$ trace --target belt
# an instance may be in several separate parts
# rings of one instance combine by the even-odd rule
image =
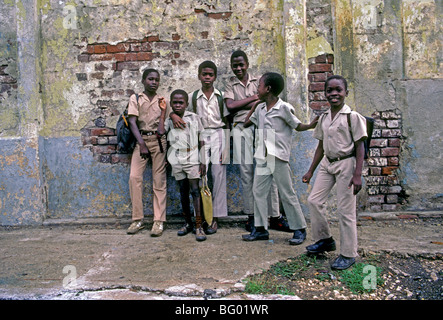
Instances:
[[[193,146],[195,147],[189,148],[175,149],[179,152],[189,152],[194,150],[197,149],[197,146]]]
[[[154,131],[146,131],[140,130],[140,132],[142,135],[149,136],[154,135],[158,132]]]
[[[331,163],[342,160],[353,157],[355,156],[353,152],[352,154],[351,154],[344,156],[335,158],[331,158],[327,157],[328,161]]]

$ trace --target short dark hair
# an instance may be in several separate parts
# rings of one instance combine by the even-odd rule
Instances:
[[[243,57],[245,61],[245,62],[249,64],[248,58],[245,52],[241,50],[237,50],[233,52],[230,59],[231,65],[232,63],[234,58],[239,57]]]
[[[276,96],[277,96],[283,91],[284,87],[284,81],[283,77],[279,74],[274,72],[267,72],[262,76],[264,83],[265,86],[271,86],[271,93]]]
[[[200,74],[204,68],[210,68],[214,70],[215,75],[217,75],[217,67],[214,62],[208,60],[201,63],[198,68],[198,74]]]
[[[341,80],[343,83],[346,91],[347,89],[347,81],[343,76],[339,75],[333,75],[328,77],[325,83],[325,91],[326,89],[326,88],[329,82],[330,81],[335,79],[336,80]]]
[[[185,99],[186,103],[188,103],[189,98],[187,92],[181,89],[177,89],[173,91],[170,95],[170,101],[172,101],[174,96],[177,95],[183,95]]]
[[[144,82],[149,73],[154,72],[158,74],[160,77],[160,74],[158,70],[151,68],[147,68],[149,69],[145,69],[142,75],[142,81]]]

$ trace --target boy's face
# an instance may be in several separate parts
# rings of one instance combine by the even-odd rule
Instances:
[[[339,79],[331,79],[327,84],[325,88],[325,94],[326,98],[332,107],[340,107],[344,105],[345,98],[348,94],[348,92],[345,88],[343,81]]]
[[[248,67],[248,63],[245,60],[243,56],[234,57],[231,63],[231,68],[233,72],[239,80],[241,80],[246,76]]]
[[[188,101],[186,100],[184,95],[180,94],[174,94],[171,101],[171,106],[174,112],[175,113],[180,116],[184,116],[183,115],[188,105]]]
[[[202,84],[202,87],[207,88],[211,88],[216,79],[216,76],[214,70],[211,68],[203,68],[199,74],[199,76],[198,77]]]
[[[150,72],[147,76],[143,83],[146,92],[155,93],[157,90],[159,86],[160,78],[159,74],[155,72]]]
[[[257,92],[259,99],[263,101],[269,92],[270,87],[269,86],[265,86],[265,81],[264,77],[261,77],[259,81],[259,86],[258,84]]]

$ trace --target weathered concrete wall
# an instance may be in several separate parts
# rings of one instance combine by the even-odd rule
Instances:
[[[115,124],[131,93],[142,91],[141,74],[145,67],[154,67],[161,71],[160,93],[166,96],[174,89],[194,90],[200,86],[197,76],[198,63],[209,58],[220,67],[216,86],[222,89],[232,73],[229,66],[230,52],[240,48],[247,52],[250,60],[250,72],[258,75],[267,71],[278,71],[286,76],[286,89],[281,96],[296,106],[296,115],[306,123],[314,112],[328,107],[321,89],[325,79],[331,73],[342,74],[349,79],[350,95],[347,102],[365,115],[398,109],[401,118],[398,137],[400,154],[391,153],[390,145],[373,146],[373,160],[367,169],[368,181],[376,182],[378,186],[369,185],[359,197],[359,208],[377,210],[441,208],[441,137],[440,120],[442,70],[441,29],[442,1],[380,1],[322,0],[306,1],[256,0],[244,2],[225,0],[196,1],[96,0],[54,1],[50,0],[20,1],[1,0],[0,5],[0,81],[1,85],[0,98],[0,221],[2,225],[39,223],[48,218],[68,218],[126,216],[130,214],[128,186],[130,156],[116,154]],[[309,132],[293,134],[294,143],[291,162],[294,183],[306,214],[306,186],[299,181],[311,162],[316,143]],[[241,190],[237,167],[230,166],[228,172],[229,212],[241,211]],[[175,180],[171,176],[168,180],[169,195],[168,214],[180,212],[179,197]],[[151,214],[150,171],[149,165],[145,175],[145,212]],[[385,134],[393,134],[385,119],[380,119],[377,133],[381,144]]]

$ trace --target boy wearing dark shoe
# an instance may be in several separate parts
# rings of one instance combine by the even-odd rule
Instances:
[[[175,129],[170,118],[164,121],[166,114],[166,103],[160,104],[162,111],[158,128],[158,133],[162,136],[167,133],[170,146],[167,153],[167,158],[172,168],[172,173],[180,187],[181,203],[186,223],[178,232],[178,236],[183,236],[194,230],[190,207],[189,195],[192,195],[195,214],[196,226],[195,230],[197,241],[203,241],[207,239],[202,227],[203,220],[202,216],[200,192],[199,187],[200,176],[206,174],[206,168],[204,159],[199,159],[199,149],[203,147],[203,141],[199,141],[199,133],[202,129],[202,125],[199,117],[194,113],[186,111],[188,104],[188,94],[182,90],[176,90],[171,93],[170,101],[173,112],[182,119],[186,124],[185,129]]]
[[[239,166],[240,180],[242,186],[243,192],[242,198],[243,202],[243,213],[249,216],[245,227],[247,231],[251,232],[254,225],[254,208],[253,189],[254,167],[253,161],[254,141],[254,126],[244,127],[245,120],[250,110],[256,103],[260,102],[257,94],[257,90],[259,79],[248,72],[249,66],[249,61],[245,52],[241,50],[237,50],[232,53],[230,60],[231,69],[236,76],[231,77],[226,86],[224,97],[227,109],[233,117],[233,122],[231,134],[233,138],[233,163]],[[285,224],[288,225],[280,213],[277,187],[274,181],[268,199],[268,210],[271,222],[270,227],[274,229],[285,231]]]
[[[341,270],[349,268],[355,261],[357,254],[356,201],[356,195],[362,188],[362,172],[364,156],[364,145],[363,141],[367,138],[365,118],[356,112],[352,111],[345,103],[345,98],[348,94],[347,81],[341,76],[335,75],[328,78],[325,84],[325,95],[331,106],[319,119],[318,124],[313,135],[319,142],[311,166],[301,180],[305,183],[309,183],[317,166],[321,164],[314,185],[308,198],[313,238],[316,243],[307,247],[307,251],[314,254],[336,250],[336,245],[331,235],[326,215],[326,201],[332,188],[336,183],[340,233],[340,255],[332,264],[331,268]]]
[[[268,194],[273,180],[276,182],[279,194],[291,229],[295,230],[293,237],[290,241],[291,244],[302,244],[306,237],[306,222],[295,191],[292,184],[292,175],[289,163],[292,144],[292,130],[303,131],[316,127],[317,117],[309,124],[302,124],[295,114],[293,106],[281,100],[278,96],[284,88],[284,81],[282,75],[275,73],[266,73],[260,79],[258,89],[258,98],[263,102],[254,107],[247,116],[245,126],[256,125],[258,129],[256,135],[258,139],[254,156],[257,164],[255,170],[253,190],[254,196],[254,215],[255,229],[248,235],[241,236],[246,241],[265,240],[269,239],[268,226],[268,214],[267,199],[263,196]]]
[[[217,77],[217,66],[211,61],[203,61],[198,68],[198,77],[201,83],[201,89],[195,91],[189,94],[189,100],[188,111],[192,111],[200,117],[203,128],[199,138],[204,141],[203,151],[206,162],[206,171],[211,165],[211,169],[213,184],[212,192],[213,200],[213,223],[206,228],[206,234],[213,234],[217,232],[218,226],[217,222],[219,217],[225,217],[228,215],[227,202],[226,179],[226,168],[229,161],[229,142],[226,127],[226,117],[227,111],[224,105],[222,93],[214,87],[214,83]],[[174,128],[186,128],[186,123],[173,112],[170,115]]]

